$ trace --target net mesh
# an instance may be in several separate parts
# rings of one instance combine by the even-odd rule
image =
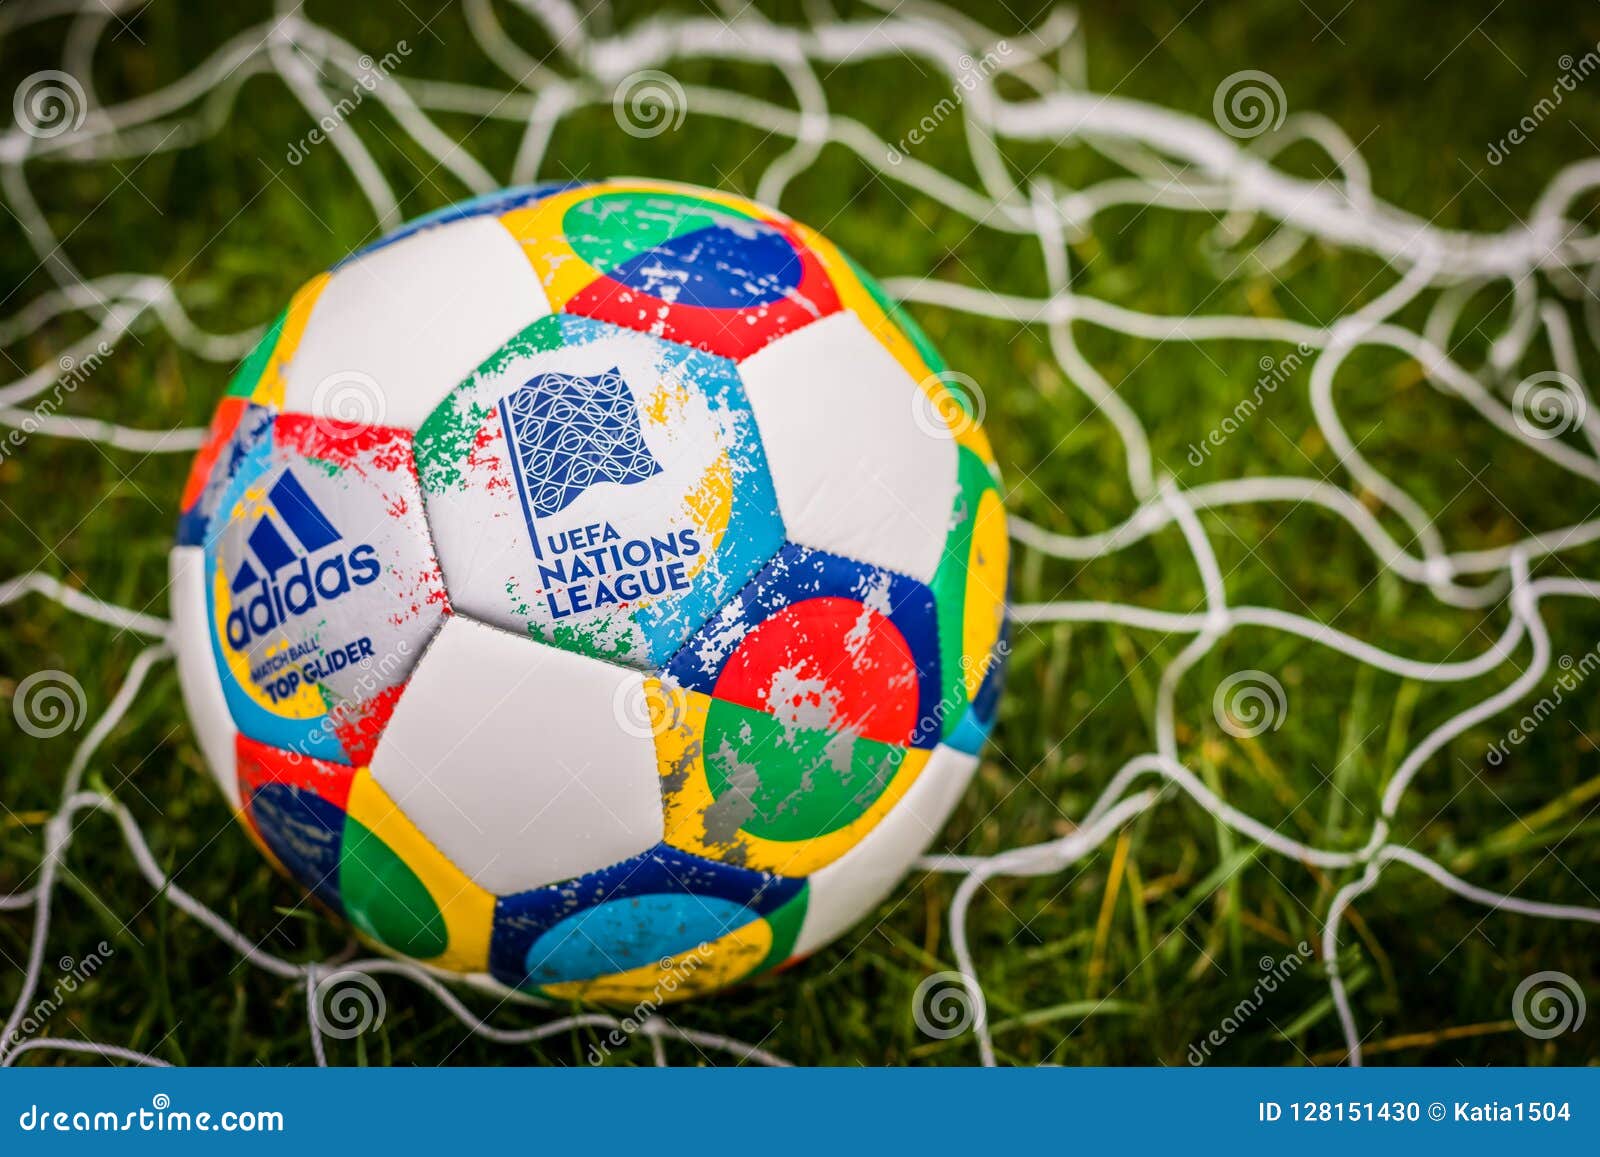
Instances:
[[[136,273],[83,277],[29,184],[34,167],[136,160],[224,131],[245,77],[275,76],[321,126],[384,229],[400,222],[399,202],[359,123],[336,103],[357,84],[438,167],[476,192],[547,176],[544,154],[559,123],[582,108],[610,104],[637,135],[676,125],[685,113],[752,126],[791,143],[761,174],[754,196],[776,205],[826,146],[843,146],[888,182],[924,192],[1011,247],[1036,247],[1049,280],[1044,297],[929,278],[887,281],[898,300],[1021,327],[1044,326],[1057,368],[1120,437],[1135,509],[1099,533],[1069,536],[1015,517],[1014,539],[1031,553],[1079,562],[1101,559],[1175,528],[1204,591],[1201,606],[1169,610],[1100,601],[1062,600],[1013,606],[1023,631],[1057,623],[1118,624],[1183,642],[1162,665],[1148,716],[1155,748],[1123,764],[1064,836],[987,855],[930,854],[918,868],[958,878],[948,916],[959,996],[983,1063],[997,1060],[970,923],[992,880],[1064,873],[1150,811],[1185,797],[1264,853],[1346,875],[1323,916],[1319,952],[1351,1064],[1362,1061],[1362,1032],[1351,1009],[1338,945],[1352,904],[1395,868],[1420,873],[1462,901],[1537,918],[1600,924],[1600,908],[1541,902],[1535,875],[1520,896],[1482,889],[1394,835],[1396,813],[1418,775],[1451,740],[1550,682],[1553,651],[1544,610],[1553,599],[1600,599],[1600,582],[1568,574],[1535,577],[1540,563],[1600,539],[1600,519],[1543,530],[1494,549],[1454,549],[1403,479],[1369,461],[1336,405],[1335,375],[1364,346],[1397,351],[1418,364],[1427,383],[1509,438],[1507,454],[1533,455],[1582,480],[1600,482],[1600,421],[1589,402],[1580,346],[1600,343],[1600,236],[1572,222],[1572,207],[1600,184],[1600,159],[1561,169],[1519,224],[1492,235],[1448,231],[1375,197],[1359,149],[1328,119],[1274,110],[1270,77],[1251,82],[1270,132],[1241,131],[1220,89],[1216,122],[1084,87],[1085,44],[1073,13],[1058,9],[1027,34],[1005,38],[958,11],[924,0],[885,3],[871,18],[845,19],[816,3],[806,24],[775,24],[751,10],[656,16],[618,29],[602,5],[582,12],[566,0],[521,0],[509,7],[544,27],[555,58],[538,60],[509,33],[488,0],[465,0],[467,23],[498,82],[463,85],[392,70],[291,5],[224,42],[188,74],[131,100],[104,105],[86,85],[95,53],[135,4],[62,0],[0,10],[0,32],[70,14],[55,86],[65,94],[66,131],[52,131],[46,104],[32,107],[41,124],[0,136],[0,195],[56,287],[0,318],[0,344],[11,346],[70,314],[88,318],[91,331],[0,389],[0,421],[17,430],[147,453],[186,454],[201,443],[200,429],[146,430],[64,411],[52,393],[64,369],[100,357],[136,332],[224,365],[243,357],[259,333],[211,334],[191,320],[173,280]],[[1283,834],[1282,818],[1246,814],[1186,762],[1177,702],[1184,677],[1241,627],[1279,633],[1409,681],[1459,684],[1504,670],[1509,681],[1431,728],[1398,762],[1364,846],[1318,847]],[[371,997],[381,977],[417,984],[478,1036],[510,1045],[623,1022],[603,1012],[551,1016],[531,1029],[505,1029],[479,1016],[440,978],[399,960],[339,958],[306,965],[270,953],[164,872],[127,807],[84,784],[98,748],[136,701],[150,670],[171,658],[164,619],[96,599],[41,572],[0,582],[0,605],[33,596],[151,640],[74,751],[29,884],[0,903],[33,923],[21,987],[0,1039],[5,1064],[36,1050],[78,1051],[141,1064],[165,1062],[116,1043],[15,1035],[39,989],[50,942],[52,903],[83,812],[110,813],[139,872],[164,902],[202,923],[250,965],[304,988],[312,1049],[324,1064],[328,985],[357,985]],[[1279,361],[1305,366],[1314,420],[1340,467],[1331,477],[1253,476],[1184,487],[1160,470],[1145,425],[1079,344],[1088,328],[1154,343],[1268,343],[1293,350]],[[1289,609],[1230,602],[1213,535],[1200,516],[1234,506],[1318,507],[1357,534],[1378,567],[1449,606],[1504,613],[1500,635],[1470,658],[1413,659]],[[1306,241],[1375,259],[1380,272],[1357,304],[1329,325],[1203,312],[1154,316],[1074,291],[1070,255],[1108,210],[1133,206],[1217,217],[1219,235],[1268,270],[1289,261]],[[835,68],[909,59],[949,81],[976,182],[953,178],[829,104],[822,79]],[[1008,151],[1040,143],[1081,145],[1120,166],[1117,177],[1070,189],[1007,162]],[[1482,366],[1461,365],[1449,350],[1472,289],[1496,281],[1509,287],[1510,314]],[[679,84],[665,69],[697,59],[775,68],[793,90],[792,108],[729,86]],[[683,1027],[656,1013],[637,1026],[663,1065],[673,1039],[750,1063],[785,1064],[757,1043]],[[521,128],[511,165],[481,161],[434,122],[441,114],[464,114]],[[1310,180],[1276,164],[1283,149],[1309,144],[1326,152],[1332,175]],[[1273,709],[1270,690],[1245,688],[1227,720]],[[1542,340],[1554,368],[1526,378],[1516,372]],[[1558,300],[1586,302],[1576,327]]]

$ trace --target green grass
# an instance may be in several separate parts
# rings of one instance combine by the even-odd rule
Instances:
[[[1483,155],[1600,35],[1593,4],[1543,5],[1538,17],[1488,5],[1428,6],[1426,16],[1314,0],[1328,29],[1298,0],[1177,10],[1141,0],[1085,7],[1090,86],[1208,116],[1217,82],[1241,68],[1271,71],[1294,109],[1326,112],[1361,146],[1380,196],[1451,228],[1499,229],[1517,220],[1560,164],[1593,153],[1600,81],[1592,78],[1502,166]],[[1331,896],[1350,876],[1319,872],[1250,846],[1185,799],[1173,799],[1130,826],[1125,837],[1056,877],[996,883],[975,905],[970,928],[1003,1061],[1175,1065],[1251,991],[1261,959],[1317,939]],[[258,75],[239,89],[226,132],[181,151],[99,166],[30,165],[33,193],[84,276],[131,270],[171,276],[200,324],[221,332],[265,322],[302,279],[373,237],[371,215],[330,147],[293,169],[282,158],[310,125],[278,81]],[[1508,671],[1456,688],[1413,685],[1277,634],[1240,630],[1188,677],[1179,696],[1180,744],[1191,767],[1238,807],[1320,847],[1360,847],[1394,767],[1427,730],[1511,678]],[[145,886],[107,816],[83,818],[58,892],[47,963],[110,940],[116,955],[49,1023],[50,1034],[109,1041],[189,1064],[309,1064],[303,993],[254,969]],[[1539,1042],[1509,1028],[1511,991],[1532,971],[1567,971],[1600,1000],[1600,930],[1486,912],[1397,867],[1357,906],[1341,940],[1357,1018],[1376,1063],[1584,1063],[1600,1053],[1596,1015],[1579,1032]],[[1019,631],[996,742],[938,846],[980,854],[1063,835],[1125,759],[1155,746],[1150,721],[1159,672],[1186,640],[1093,625]],[[1484,760],[1509,718],[1476,726],[1429,763],[1400,812],[1397,836],[1486,887],[1588,905],[1600,889],[1600,815],[1595,812],[1600,701],[1580,692],[1498,768]],[[930,1042],[912,1025],[911,992],[927,973],[953,967],[947,916],[954,879],[914,876],[862,927],[802,966],[673,1013],[680,1024],[743,1037],[801,1064],[973,1063],[972,1037]],[[165,613],[165,561],[186,461],[38,438],[0,465],[0,577],[40,569],[116,603]],[[1489,546],[1596,513],[1593,493],[1494,435],[1466,408],[1430,390],[1401,356],[1364,350],[1340,374],[1340,407],[1365,453],[1411,488],[1454,548]],[[278,954],[309,961],[338,950],[346,937],[265,867],[211,787],[166,664],[91,765],[91,780],[128,806],[181,884]],[[1052,361],[1043,331],[916,309],[949,361],[982,383],[1013,510],[1058,530],[1099,531],[1133,509],[1120,442]],[[1454,611],[1381,571],[1349,527],[1315,511],[1261,507],[1205,517],[1234,601],[1295,609],[1407,655],[1464,657],[1489,645],[1506,614]],[[1185,484],[1260,474],[1323,475],[1335,465],[1314,425],[1301,370],[1252,423],[1196,469],[1186,448],[1223,419],[1281,345],[1155,345],[1080,326],[1082,350],[1141,416],[1159,461]],[[1310,244],[1277,278],[1247,271],[1219,282],[1202,215],[1108,212],[1073,253],[1079,291],[1152,313],[1229,312],[1326,322],[1372,295],[1378,261]],[[880,276],[926,275],[1037,296],[1047,289],[1038,252],[876,176],[833,146],[785,194],[784,209],[824,229]],[[692,114],[685,130],[635,141],[601,107],[569,117],[554,136],[543,176],[644,173],[749,191],[785,142]],[[228,374],[150,329],[118,347],[69,407],[146,428],[203,423]],[[71,671],[98,715],[142,644],[34,598],[0,610],[0,699],[31,671]],[[522,1049],[478,1041],[414,986],[389,979],[386,1023],[357,1042],[329,1042],[338,1063],[582,1063],[591,1037],[583,1031]],[[1198,578],[1180,536],[1175,530],[1085,566],[1018,555],[1017,598],[1103,599],[1185,611],[1199,604]],[[267,6],[148,6],[96,57],[95,89],[109,102],[173,80]],[[0,892],[29,885],[72,744],[24,737],[0,712]],[[1306,964],[1215,1055],[1215,1063],[1301,1064],[1342,1047],[1321,963]],[[497,84],[453,7],[421,31],[403,7],[312,5],[312,12],[376,55],[407,38],[406,74]],[[945,93],[943,81],[908,62],[837,68],[825,81],[831,104],[895,141]],[[466,195],[370,102],[356,114],[410,216]],[[1211,689],[1243,666],[1274,671],[1291,701],[1282,730],[1236,741],[1212,721]],[[0,215],[0,316],[51,287],[10,213]],[[53,21],[0,42],[0,90],[55,60],[65,24]],[[1086,149],[1008,148],[1018,166],[1078,186],[1115,172]],[[499,175],[509,172],[520,129],[446,115],[439,123]],[[784,80],[765,68],[690,63],[674,74],[788,103]],[[1600,640],[1600,607],[1547,603],[1556,654],[1581,655]],[[33,925],[28,912],[0,914],[0,1005],[10,1008]],[[72,317],[6,349],[6,378],[48,362],[85,327]],[[973,182],[959,124],[951,121],[916,151],[919,158]],[[1489,286],[1475,302],[1469,365],[1506,320],[1505,286]],[[1281,160],[1304,176],[1327,172],[1327,159],[1302,145]],[[1593,546],[1540,573],[1596,574]],[[1036,13],[963,5],[999,28]],[[500,17],[529,46],[539,32],[507,9]],[[537,1015],[502,1007],[500,1024],[536,1024]],[[642,1040],[615,1061],[650,1063]],[[627,19],[657,6],[617,4]],[[677,1043],[676,1063],[702,1059]]]

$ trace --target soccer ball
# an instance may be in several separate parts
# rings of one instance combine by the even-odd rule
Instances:
[[[969,397],[913,322],[840,250],[809,228],[745,199],[686,185],[617,181],[513,189],[463,202],[407,225],[305,284],[237,371],[191,470],[171,562],[175,637],[184,696],[206,757],[243,824],[272,862],[379,947],[438,969],[561,998],[622,1002],[706,992],[815,952],[880,902],[940,829],[971,776],[995,712],[1005,655],[1008,540],[994,460]]]

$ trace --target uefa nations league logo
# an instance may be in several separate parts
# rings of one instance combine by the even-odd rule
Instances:
[[[550,372],[536,376],[499,403],[514,474],[536,557],[543,557],[535,520],[556,515],[597,482],[629,484],[648,480],[663,471],[644,440],[636,401],[617,367],[592,377]]]

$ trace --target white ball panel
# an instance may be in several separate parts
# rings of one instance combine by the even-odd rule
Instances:
[[[920,386],[851,312],[839,312],[771,343],[739,365],[755,415],[789,537],[797,543],[884,567],[926,582],[932,579],[945,541],[956,490],[957,446],[947,430],[924,429],[915,416],[926,411]]]
[[[899,803],[850,852],[808,876],[810,892],[806,916],[793,953],[804,956],[828,944],[882,902],[944,826],[966,788],[978,764],[977,758],[941,744],[934,750],[920,776]]]
[[[241,804],[236,771],[236,729],[224,697],[212,646],[207,604],[204,549],[200,547],[177,547],[169,554],[169,610],[172,623],[172,643],[176,656],[182,696],[202,752],[231,806],[236,812]]]
[[[447,621],[418,664],[373,755],[371,770],[375,780],[426,836],[469,877],[494,894],[508,894],[550,884],[616,863],[658,844],[665,828],[653,738],[623,730],[629,703],[644,704],[643,675],[546,645],[454,614]]]
[[[496,219],[485,215],[430,228],[376,250],[336,269],[316,300],[304,335],[286,371],[285,410],[415,429],[440,400],[512,334],[551,311],[537,277],[520,246]]]

